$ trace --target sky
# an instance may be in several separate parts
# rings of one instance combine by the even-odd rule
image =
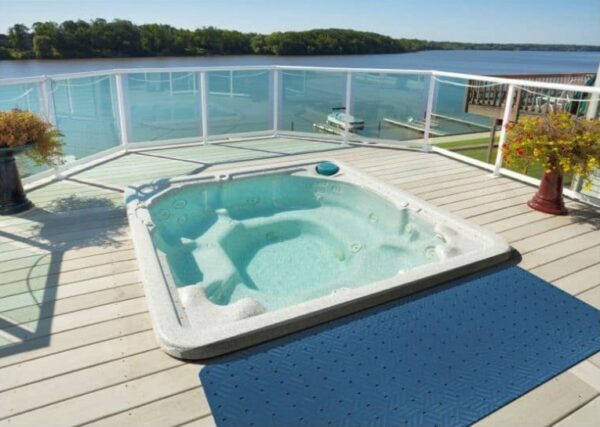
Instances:
[[[148,23],[163,23],[178,27],[192,29],[207,26],[251,32],[264,33],[322,28],[344,28],[376,32],[394,37],[471,42],[583,44],[600,45],[600,0],[342,0],[170,0],[0,0],[0,32],[4,32],[15,23],[23,23],[28,26],[37,21],[89,20],[94,18],[127,19],[139,24]]]

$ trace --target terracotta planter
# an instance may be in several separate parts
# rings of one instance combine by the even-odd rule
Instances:
[[[566,215],[568,212],[564,205],[563,194],[563,178],[561,173],[557,171],[550,172],[546,172],[542,178],[539,188],[537,192],[532,199],[528,201],[528,206],[536,210],[546,213],[557,215]]]
[[[25,211],[32,208],[33,204],[28,200],[25,194],[18,171],[14,156],[32,147],[30,144],[21,147],[5,148],[0,148],[0,215],[11,215]]]

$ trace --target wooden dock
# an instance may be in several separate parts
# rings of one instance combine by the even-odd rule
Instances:
[[[345,132],[344,130],[327,124],[319,123],[313,123],[313,127],[316,129],[325,133],[332,134],[340,136],[344,136]]]
[[[389,118],[383,118],[383,121],[392,125],[405,128],[419,132],[424,133],[424,126],[417,124],[398,120]],[[431,128],[429,132],[432,136],[446,136],[447,133]]]
[[[467,120],[440,114],[434,113],[432,113],[432,117],[448,121],[482,129],[487,130],[491,130],[491,126],[482,124]]]

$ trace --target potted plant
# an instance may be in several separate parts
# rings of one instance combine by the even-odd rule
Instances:
[[[0,215],[10,215],[30,209],[33,205],[27,198],[24,192],[15,160],[15,155],[23,153],[38,165],[45,164],[52,166],[60,163],[62,156],[62,134],[49,123],[34,113],[16,110],[0,112]]]
[[[538,191],[528,203],[531,208],[550,214],[563,215],[567,213],[562,196],[563,190],[563,177],[567,174],[575,174],[581,177],[586,187],[591,187],[591,176],[594,170],[600,167],[600,120],[575,117],[563,111],[542,116],[523,117],[516,123],[512,123],[508,126],[507,141],[503,148],[504,158],[507,164],[527,172],[532,165],[540,164],[544,172]]]

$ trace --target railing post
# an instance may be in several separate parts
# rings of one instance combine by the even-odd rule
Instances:
[[[201,70],[200,75],[200,92],[201,112],[202,134],[203,143],[205,146],[208,142],[208,122],[207,99],[207,95],[206,72]]]
[[[273,69],[273,105],[273,136],[277,136],[278,132],[279,105],[279,69]]]
[[[346,77],[346,90],[345,105],[344,136],[342,142],[343,145],[348,145],[349,140],[350,126],[349,122],[351,114],[352,86],[352,72],[347,72]]]
[[[40,105],[46,119],[52,126],[57,127],[57,122],[55,110],[54,100],[50,84],[50,79],[44,75],[44,79],[38,82],[38,86],[40,102]],[[53,170],[55,178],[60,178],[60,169],[58,165],[53,166]]]
[[[53,126],[57,125],[55,110],[54,101],[50,85],[50,80],[46,76],[42,81],[38,82],[39,93],[41,106],[45,114],[46,118]]]
[[[591,119],[595,118],[598,113],[598,109],[600,101],[600,95],[596,93],[590,95],[590,99],[588,107],[586,114],[586,118]],[[596,76],[594,87],[596,88],[600,88],[600,63],[598,69]]]
[[[433,107],[435,95],[435,89],[436,83],[435,75],[431,73],[429,81],[429,85],[427,102],[425,118],[424,133],[423,138],[422,151],[427,152],[431,152],[430,136],[431,122],[433,111]]]
[[[511,112],[513,103],[513,99],[515,91],[515,87],[514,84],[509,84],[507,93],[503,115],[501,130],[499,138],[499,142],[495,164],[494,171],[492,175],[494,177],[500,177],[500,171],[503,161],[503,147],[505,143],[506,139],[507,127],[510,121]]]
[[[126,97],[126,93],[123,80],[123,75],[118,72],[115,76],[116,89],[117,105],[119,121],[120,133],[121,139],[121,143],[125,151],[127,151],[129,146],[128,129],[129,124],[127,119],[128,115]]]

